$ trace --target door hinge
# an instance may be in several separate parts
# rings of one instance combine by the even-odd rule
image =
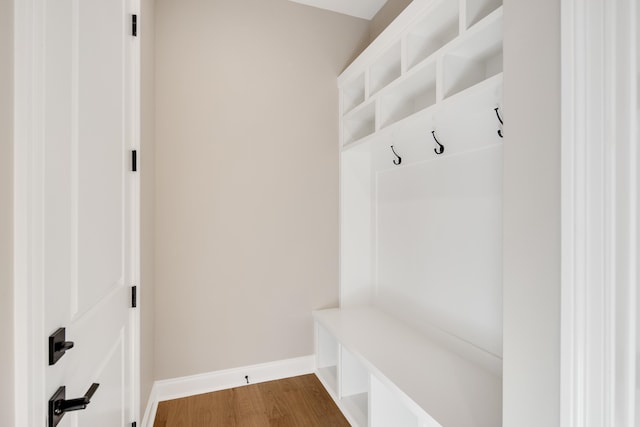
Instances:
[[[132,286],[131,295],[131,306],[132,308],[136,308],[137,306],[137,286]]]
[[[137,14],[133,14],[132,17],[132,35],[133,37],[137,37]]]
[[[135,172],[137,171],[137,150],[132,150],[132,161],[131,168],[132,166],[132,171]]]

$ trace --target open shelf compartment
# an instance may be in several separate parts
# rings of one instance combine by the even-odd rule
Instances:
[[[380,118],[381,128],[391,125],[413,114],[432,106],[436,103],[436,72],[435,61],[423,65],[418,71],[418,69],[400,83],[384,91],[380,96]]]
[[[469,31],[462,40],[453,47],[444,55],[443,64],[443,82],[445,98],[460,92],[502,72],[503,68],[502,39],[502,14],[500,9],[486,19],[476,31]]]
[[[468,29],[479,22],[501,6],[502,6],[502,0],[466,0],[465,5],[465,28]]]
[[[365,101],[365,76],[363,72],[361,74],[342,88],[342,92],[343,114],[346,114]]]
[[[425,18],[416,24],[407,34],[407,53],[408,69],[410,69],[424,60],[458,36],[459,32],[459,10],[457,1],[442,1],[428,12]]]
[[[340,353],[340,392],[343,405],[349,414],[351,418],[353,418],[357,425],[364,426],[368,426],[368,406],[369,376],[368,372],[362,363],[348,350],[343,346],[341,346]]]
[[[337,340],[322,326],[316,323],[316,353],[317,375],[329,392],[334,396],[338,396],[338,361],[339,345]]]
[[[370,417],[371,421],[370,427],[387,427],[391,426],[398,427],[423,427],[421,421],[415,413],[402,401],[396,393],[392,393],[388,388],[373,375],[371,375],[371,413]]]
[[[371,103],[358,108],[343,118],[343,145],[346,145],[372,134],[376,131],[375,108],[375,102],[369,102]]]
[[[386,51],[370,68],[370,96],[376,93],[396,79],[401,76],[401,59],[400,42],[396,42],[393,46]]]

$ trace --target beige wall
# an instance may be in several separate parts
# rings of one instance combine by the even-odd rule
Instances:
[[[312,310],[335,306],[338,302],[338,145],[337,76],[368,39],[368,22],[282,0],[156,0],[156,19],[156,380],[313,354]]]
[[[0,334],[4,343],[3,348],[0,352],[0,404],[1,424],[9,426],[13,425],[14,416],[13,363],[13,282],[12,278],[13,250],[13,227],[12,223],[13,195],[13,153],[12,147],[13,141],[13,39],[13,0],[0,0]]]
[[[155,334],[154,330],[155,298],[154,290],[155,248],[155,151],[154,143],[155,135],[155,11],[155,0],[142,0],[141,5],[140,27],[141,59],[141,135],[140,158],[140,177],[141,193],[140,197],[141,243],[141,277],[139,289],[140,295],[140,342],[141,348],[140,361],[141,365],[140,374],[141,379],[140,396],[140,403],[143,411],[146,406],[154,379],[154,345]]]
[[[385,4],[370,22],[370,40],[373,41],[412,1],[413,0],[388,0]]]
[[[504,359],[504,427],[559,427],[560,345],[560,2],[556,0],[528,1],[504,0],[504,115],[505,119],[504,160]]]

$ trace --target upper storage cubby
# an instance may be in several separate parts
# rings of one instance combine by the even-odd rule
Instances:
[[[396,43],[376,61],[372,65],[370,69],[370,94],[374,94],[402,75],[401,74],[401,56],[400,43]]]
[[[395,123],[436,103],[436,69],[435,62],[432,61],[416,70],[396,85],[390,88],[380,95],[380,119],[381,127],[383,128]]]
[[[425,17],[415,24],[408,33],[406,38],[407,50],[407,61],[409,69],[413,67],[437,51],[459,35],[459,10],[457,1],[444,1],[437,4],[427,12]]]
[[[465,6],[465,13],[464,28],[467,29],[476,24],[500,7],[502,4],[502,0],[466,0]]]
[[[343,118],[342,123],[343,139],[347,145],[348,144],[368,136],[375,132],[375,103],[368,103],[355,108]]]
[[[404,126],[414,126],[415,122],[430,117],[437,118],[441,108],[451,108],[447,98],[476,86],[490,94],[495,93],[497,85],[501,85],[501,80],[492,78],[502,73],[502,0],[414,0],[398,17],[339,77],[338,84],[341,92],[342,136],[341,143],[343,147],[358,145],[366,140],[372,143],[384,140]]]
[[[342,90],[342,110],[345,115],[356,107],[364,102],[365,98],[365,76],[363,72],[346,85]]]
[[[443,64],[443,74],[444,96],[447,97],[459,92],[502,72],[503,57],[502,52],[502,15],[501,10],[490,15],[466,33],[466,37],[457,40],[444,55]]]

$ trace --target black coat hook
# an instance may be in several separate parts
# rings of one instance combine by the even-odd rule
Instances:
[[[435,131],[432,131],[432,134],[433,138],[438,145],[439,146],[438,148],[434,148],[434,152],[439,155],[443,153],[445,148],[437,139],[435,133]]]
[[[501,125],[503,125],[504,124],[502,119],[500,116],[499,111],[499,107],[494,108],[494,110],[496,113],[498,119]],[[502,138],[503,138],[503,134],[501,129],[497,131],[498,135]]]
[[[397,158],[398,159],[393,160],[393,164],[396,165],[400,165],[402,161],[402,159],[395,151],[393,145],[390,147],[393,153]]]

